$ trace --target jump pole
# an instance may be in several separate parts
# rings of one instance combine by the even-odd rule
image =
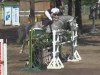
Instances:
[[[3,39],[0,39],[0,75],[7,75],[7,44],[3,42]]]

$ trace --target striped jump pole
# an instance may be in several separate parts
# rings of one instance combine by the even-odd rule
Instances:
[[[2,39],[0,39],[0,75],[7,75],[7,44],[3,42],[5,41]]]

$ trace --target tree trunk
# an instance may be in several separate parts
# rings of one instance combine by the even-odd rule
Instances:
[[[55,6],[58,8],[60,8],[61,5],[62,7],[61,0],[55,0]]]
[[[81,0],[75,0],[75,17],[77,17],[77,22],[79,27],[79,31],[82,32],[82,22],[81,9]]]
[[[54,7],[60,8],[58,7],[62,6],[61,1],[62,0],[50,0],[51,2],[51,8]]]
[[[72,0],[68,0],[68,15],[71,15],[72,17]]]
[[[34,0],[30,0],[30,17],[29,15],[30,19],[30,23],[34,23],[35,21],[35,4]]]

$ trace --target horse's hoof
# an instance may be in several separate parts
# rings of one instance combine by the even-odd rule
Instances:
[[[19,54],[22,54],[23,52],[24,51],[20,51]]]
[[[22,54],[22,52],[19,52],[19,54]]]

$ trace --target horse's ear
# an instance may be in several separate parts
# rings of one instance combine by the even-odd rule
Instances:
[[[75,19],[73,20],[75,20],[79,17],[77,16],[73,18]]]

